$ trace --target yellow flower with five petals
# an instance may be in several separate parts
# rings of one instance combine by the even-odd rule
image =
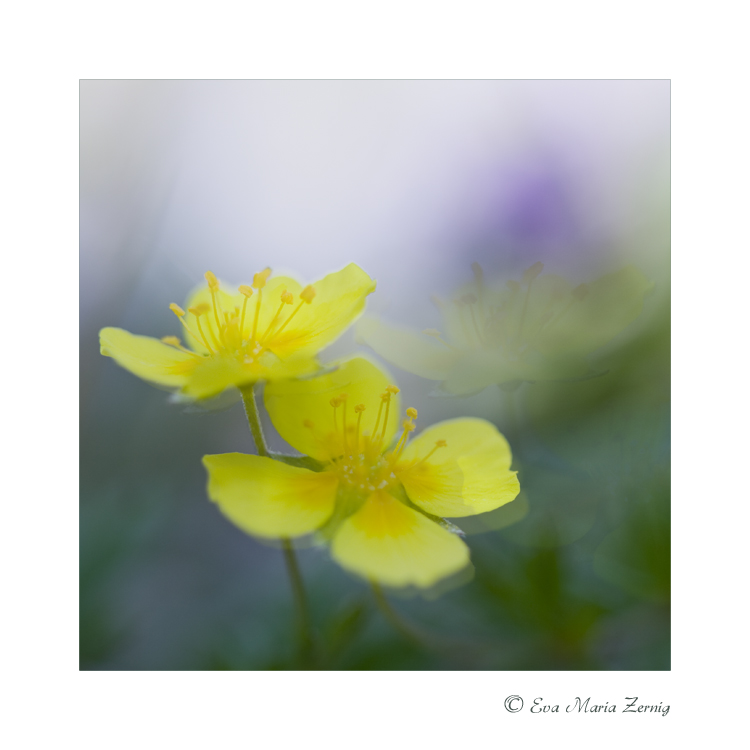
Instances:
[[[270,268],[256,273],[251,286],[243,285],[235,292],[225,291],[212,272],[205,273],[207,285],[198,289],[190,296],[185,309],[175,304],[169,305],[182,324],[185,345],[174,335],[160,339],[134,335],[122,329],[109,327],[100,332],[101,354],[114,358],[125,369],[156,385],[177,389],[189,399],[204,399],[217,395],[229,386],[246,387],[258,381],[271,381],[308,375],[319,369],[315,354],[334,341],[362,313],[367,296],[375,289],[376,282],[353,263],[305,287],[291,277],[271,276]]]
[[[537,262],[523,273],[520,282],[512,279],[501,285],[488,283],[479,264],[473,264],[475,280],[457,290],[450,301],[434,299],[444,319],[444,333],[430,328],[419,333],[387,324],[375,318],[364,318],[357,326],[358,337],[379,355],[408,372],[441,382],[441,390],[455,395],[474,394],[490,385],[585,378],[594,374],[586,357],[623,331],[641,313],[644,295],[654,286],[637,268],[629,266],[576,286],[561,276],[543,272],[543,263]]]
[[[510,470],[511,452],[506,440],[491,423],[477,418],[453,419],[434,425],[412,440],[417,411],[408,408],[399,439],[394,443],[400,420],[398,389],[378,367],[359,356],[342,363],[336,370],[310,379],[269,383],[265,389],[265,404],[274,426],[288,443],[317,462],[317,471],[266,457],[236,453],[205,456],[203,460],[209,475],[208,495],[231,521],[249,534],[270,538],[290,538],[318,531],[330,541],[332,556],[342,567],[373,582],[392,587],[428,587],[470,565],[468,546],[441,519],[468,516],[493,510],[515,499],[520,489],[516,473]]]

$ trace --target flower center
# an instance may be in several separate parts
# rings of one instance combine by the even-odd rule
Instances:
[[[263,302],[263,290],[271,273],[271,268],[255,273],[252,286],[243,285],[238,288],[243,298],[241,305],[236,305],[230,310],[223,309],[219,293],[220,286],[216,276],[208,270],[205,275],[211,297],[211,303],[202,303],[188,309],[193,317],[193,326],[187,324],[185,311],[173,302],[169,307],[180,320],[188,335],[200,346],[207,350],[203,357],[224,356],[234,356],[246,364],[252,364],[273,347],[275,341],[305,304],[311,304],[316,294],[315,289],[309,285],[300,292],[298,304],[295,305],[294,295],[284,288],[280,294],[278,307],[267,325],[261,326],[260,321]],[[176,336],[163,337],[163,342],[200,357],[182,346]],[[252,295],[256,296],[254,304],[250,302]],[[274,304],[270,299],[265,304]]]
[[[379,411],[373,428],[369,430],[362,427],[362,416],[366,409],[365,404],[357,404],[349,411],[349,394],[342,393],[331,399],[333,429],[321,430],[309,420],[304,421],[304,426],[311,430],[316,441],[329,456],[329,470],[335,471],[341,482],[355,490],[367,493],[390,487],[398,483],[394,468],[407,443],[409,434],[414,431],[417,409],[407,408],[407,418],[402,422],[403,432],[393,449],[389,450],[385,440],[392,396],[400,391],[396,386],[389,385],[380,396]]]

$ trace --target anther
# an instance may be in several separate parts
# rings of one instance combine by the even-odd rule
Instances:
[[[409,407],[406,411],[407,416],[411,419],[417,419],[418,415],[417,409],[413,408],[414,407]]]
[[[262,271],[254,274],[254,277],[252,286],[256,289],[262,289],[266,284],[267,280],[271,273],[271,269],[267,268]]]
[[[403,421],[402,426],[405,432],[410,432],[414,431],[416,427],[414,423],[411,419],[407,419]]]
[[[394,385],[389,385],[385,388],[386,393],[393,394],[398,394],[400,391],[400,389]]]
[[[310,305],[316,295],[315,289],[311,285],[307,285],[302,291],[299,296],[302,300]]]
[[[189,312],[198,317],[203,314],[211,310],[211,306],[206,303],[199,303],[201,304],[189,308]]]
[[[286,304],[293,305],[293,294],[285,290],[281,294],[281,301]]]
[[[312,421],[308,419],[303,420],[303,425],[305,428],[313,430],[314,429],[314,425]]]
[[[341,401],[339,397],[335,397],[331,399],[330,400],[330,404],[334,409],[338,407],[341,403]]]
[[[238,291],[242,294],[247,298],[251,297],[254,292],[253,291],[252,287],[245,285],[240,285]]]
[[[349,394],[345,392],[340,394],[339,395],[338,397],[339,403],[345,402],[349,398]]]
[[[530,267],[524,272],[522,278],[522,282],[529,283],[540,275],[543,269],[544,265],[542,262],[538,261]]]
[[[209,287],[213,291],[219,290],[219,283],[215,275],[211,271],[207,271],[204,275]]]
[[[425,329],[421,332],[425,335],[427,335],[436,338],[440,338],[442,335],[440,331],[436,329]]]
[[[170,303],[169,309],[176,315],[181,318],[186,314],[184,310],[178,305],[174,303]]]
[[[364,411],[366,407],[365,406],[364,404],[359,404],[354,406],[354,412],[358,414]]]
[[[181,346],[181,342],[179,338],[175,336],[165,336],[161,338],[162,342],[168,345],[179,347]]]
[[[438,447],[447,447],[447,442],[445,439],[441,439],[437,441],[436,440],[435,446]]]
[[[589,291],[588,284],[583,283],[578,286],[572,290],[572,296],[576,299],[580,301],[584,299],[587,295]]]

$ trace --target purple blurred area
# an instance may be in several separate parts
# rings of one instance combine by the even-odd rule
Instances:
[[[520,268],[541,259],[553,269],[585,271],[617,262],[634,232],[665,206],[669,170],[669,83],[665,81],[84,81],[81,85],[81,255],[83,312],[86,317],[105,301],[121,298],[127,280],[139,289],[160,285],[188,289],[209,266],[220,277],[240,282],[267,264],[311,278],[355,260],[381,283],[377,299],[390,301],[396,312],[412,312],[406,299],[450,284],[458,273],[467,276],[471,261],[480,260],[489,272]]]

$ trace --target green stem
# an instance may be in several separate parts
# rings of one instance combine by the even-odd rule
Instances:
[[[397,613],[391,606],[384,594],[381,588],[377,583],[371,581],[371,586],[373,591],[376,603],[379,609],[388,622],[400,633],[405,637],[421,646],[424,646],[423,640],[419,633],[401,619]]]
[[[296,611],[300,643],[300,659],[302,663],[312,664],[314,655],[314,642],[308,604],[300,571],[292,542],[285,537],[282,541],[283,551],[289,577],[291,582]]]
[[[300,661],[305,664],[311,664],[313,660],[313,640],[308,606],[301,575],[292,543],[289,539],[283,538],[282,545],[286,566],[291,582],[296,611],[300,642]],[[240,389],[248,422],[256,447],[259,456],[270,457],[270,453],[263,432],[256,397],[257,383]]]
[[[258,409],[256,401],[256,395],[255,390],[257,383],[241,388],[241,394],[250,429],[257,449],[258,455],[268,457],[269,451],[264,437]]]
[[[421,647],[445,652],[452,660],[457,657],[474,659],[481,657],[498,649],[499,644],[479,640],[463,641],[426,632],[404,621],[391,606],[381,588],[377,583],[371,581],[371,585],[378,608],[389,623],[406,638]]]

